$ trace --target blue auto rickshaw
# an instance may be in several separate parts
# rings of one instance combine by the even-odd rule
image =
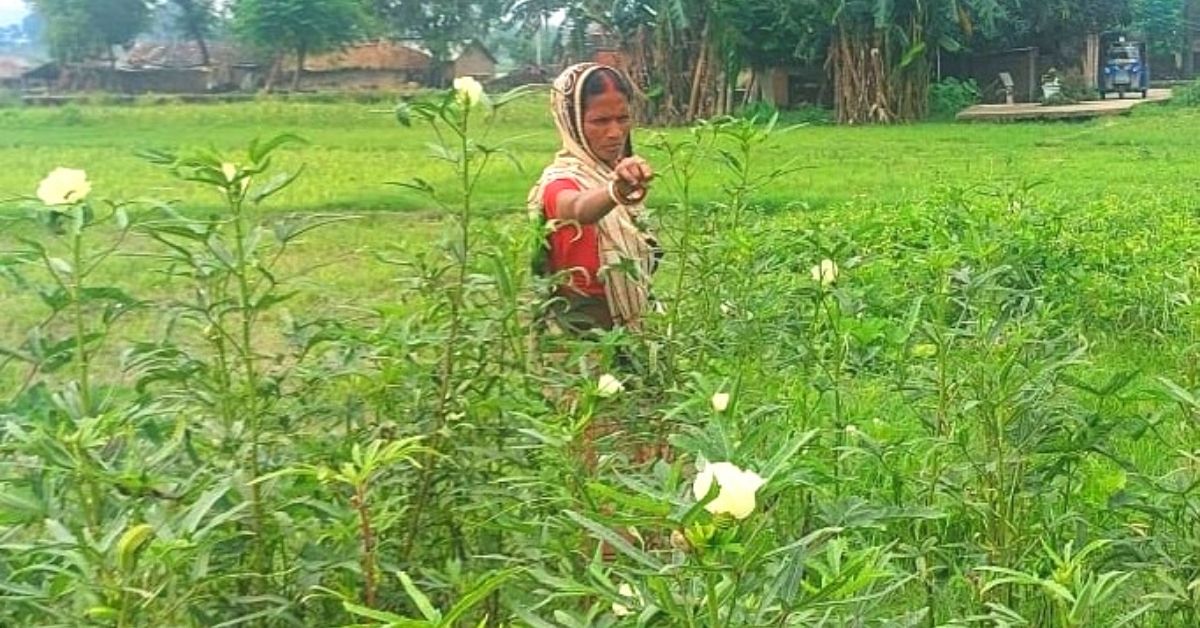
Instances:
[[[1150,85],[1150,76],[1149,61],[1145,43],[1129,41],[1122,37],[1108,45],[1102,60],[1098,85],[1101,98],[1106,98],[1109,93],[1117,93],[1122,99],[1127,92],[1139,92],[1143,98],[1147,97]]]

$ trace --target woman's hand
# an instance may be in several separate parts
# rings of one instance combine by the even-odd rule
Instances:
[[[621,197],[633,201],[639,201],[644,197],[650,182],[654,177],[653,169],[644,159],[635,156],[623,159],[615,166],[613,175],[617,190]]]
[[[637,157],[631,157],[620,161],[614,169],[611,184],[584,191],[566,190],[559,193],[556,200],[558,217],[563,220],[576,221],[582,224],[593,224],[599,221],[619,203],[639,203],[645,198],[649,183],[654,177],[653,170],[645,160]]]

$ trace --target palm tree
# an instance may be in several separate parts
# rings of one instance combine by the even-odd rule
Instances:
[[[550,17],[557,12],[568,8],[572,3],[568,0],[509,0],[505,8],[509,18],[521,26],[522,30],[533,33],[535,46],[535,63],[540,67],[544,64],[543,49],[543,35],[547,30]]]

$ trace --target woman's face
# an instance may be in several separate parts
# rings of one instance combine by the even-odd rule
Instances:
[[[598,95],[592,96],[587,100],[583,117],[584,135],[591,149],[597,157],[610,165],[615,165],[624,155],[632,124],[628,102],[625,96],[616,89],[609,89]]]

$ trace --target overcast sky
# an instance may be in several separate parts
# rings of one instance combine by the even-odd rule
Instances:
[[[27,14],[27,9],[24,0],[0,0],[0,26],[5,26],[14,23],[20,22]]]

